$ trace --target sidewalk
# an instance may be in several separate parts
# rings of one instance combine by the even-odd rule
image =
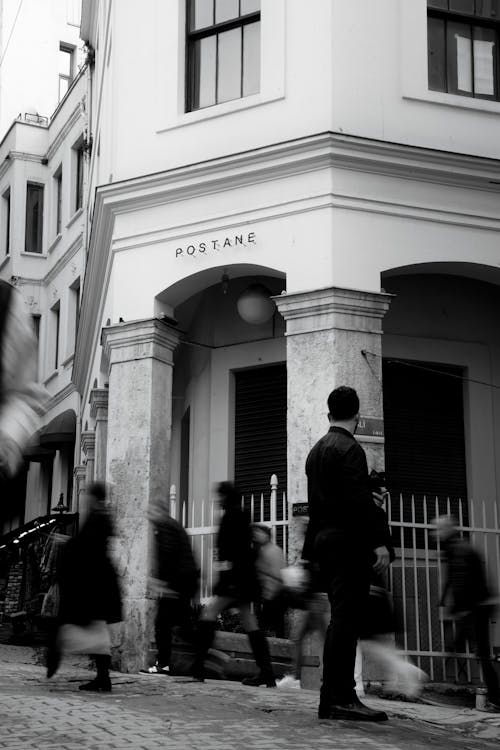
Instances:
[[[90,675],[83,662],[66,663],[56,677],[47,682],[44,667],[35,664],[36,656],[31,649],[0,646],[0,747],[15,750],[49,750],[56,747],[62,750],[132,749],[205,750],[304,750],[308,748],[346,750],[424,750],[430,747],[480,749],[497,746],[500,738],[500,715],[446,706],[407,703],[368,697],[367,704],[385,709],[391,718],[388,723],[376,725],[347,722],[318,722],[317,717],[317,693],[312,691],[252,689],[235,682],[222,681],[192,682],[185,678],[139,675],[112,674],[113,692],[109,695],[79,693],[78,684],[89,679]]]

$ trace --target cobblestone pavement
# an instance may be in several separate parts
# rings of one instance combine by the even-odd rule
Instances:
[[[12,648],[0,647],[0,747],[15,750],[95,750],[99,749],[172,750],[294,750],[334,748],[338,750],[412,750],[458,748],[477,750],[497,747],[500,736],[500,714],[482,714],[472,710],[392,702],[369,698],[367,703],[382,707],[390,713],[390,722],[374,725],[343,722],[319,722],[316,717],[317,694],[310,691],[285,691],[247,688],[237,683],[209,681],[203,684],[191,682],[184,678],[113,674],[113,694],[87,694],[78,691],[78,684],[89,679],[89,674],[83,666],[65,665],[52,681],[46,681],[43,667],[23,662]]]

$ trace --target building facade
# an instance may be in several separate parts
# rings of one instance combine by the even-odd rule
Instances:
[[[6,615],[29,609],[38,610],[40,589],[32,583],[46,531],[42,531],[56,507],[68,513],[68,523],[71,527],[78,509],[78,493],[74,494],[75,449],[80,456],[79,424],[80,398],[71,379],[84,266],[84,231],[86,168],[88,150],[86,105],[87,85],[82,43],[79,39],[79,16],[67,14],[80,9],[77,5],[64,2],[51,4],[49,12],[39,4],[28,2],[13,14],[14,3],[3,2],[0,7],[2,23],[2,66],[0,70],[0,127],[3,135],[0,145],[0,275],[19,289],[31,314],[38,341],[38,378],[47,391],[46,413],[40,430],[25,453],[25,464],[16,481],[16,491],[8,498],[2,498],[0,513],[0,613]],[[61,45],[70,50],[72,62],[63,81],[60,66]],[[41,63],[34,68],[21,61],[28,47]]]
[[[497,135],[500,107],[497,75],[499,2],[415,2],[316,0],[313,11],[297,0],[146,1],[140,4],[84,0],[81,36],[96,53],[91,78],[90,129],[95,143],[89,167],[91,231],[73,375],[94,457],[93,475],[110,481],[121,535],[117,553],[125,586],[127,626],[116,638],[125,670],[143,666],[151,633],[150,601],[147,588],[149,535],[146,508],[176,486],[178,506],[188,519],[210,504],[214,481],[234,478],[246,492],[260,492],[273,472],[288,493],[290,560],[301,553],[292,508],[306,500],[304,461],[311,446],[326,430],[326,397],[333,387],[348,382],[360,392],[363,423],[360,438],[373,468],[386,467],[389,483],[404,512],[414,502],[422,515],[424,497],[439,497],[438,509],[483,499],[491,524],[497,512],[500,415],[498,321],[500,145]]]

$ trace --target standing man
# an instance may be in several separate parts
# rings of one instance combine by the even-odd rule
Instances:
[[[43,412],[42,403],[43,391],[36,381],[37,359],[37,350],[36,341],[30,318],[26,310],[22,296],[7,282],[0,280],[0,501],[5,500],[8,494],[8,484],[22,466],[24,449],[40,425],[40,417]]]
[[[385,545],[387,530],[373,502],[365,453],[354,437],[359,419],[359,400],[355,389],[342,385],[331,392],[328,401],[330,430],[316,444],[309,453],[306,464],[306,471],[308,482],[309,524],[304,543],[303,557],[317,567],[321,588],[328,593],[331,609],[331,618],[326,635],[323,659],[323,677],[318,715],[320,719],[378,721],[388,720],[383,711],[374,711],[360,702],[355,691],[354,672],[355,658],[361,618],[367,607],[372,569],[379,573],[384,572],[389,565],[389,551]]]

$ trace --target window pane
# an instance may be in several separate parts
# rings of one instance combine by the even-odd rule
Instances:
[[[216,35],[204,38],[195,42],[193,52],[193,73],[194,77],[193,86],[193,109],[203,108],[215,104],[216,100]]]
[[[447,52],[448,92],[465,95],[472,94],[472,56],[471,27],[465,24],[452,23],[448,23],[447,28]]]
[[[474,41],[473,45],[474,61],[474,90],[475,94],[483,96],[495,96],[495,76],[497,52],[496,35],[495,30],[483,27],[474,27]]]
[[[64,48],[60,48],[59,55],[59,72],[63,75],[71,77],[72,75],[72,51]]]
[[[476,0],[476,15],[485,17],[490,18],[500,19],[500,0]]]
[[[428,84],[430,90],[443,91],[447,91],[446,74],[445,45],[445,25],[444,20],[430,17],[428,19]]]
[[[214,21],[214,0],[190,0],[189,14],[190,28],[191,31],[213,25]]]
[[[68,91],[70,83],[69,79],[60,76],[59,81],[59,101],[63,98],[67,91]]]
[[[474,0],[450,0],[449,7],[450,11],[461,13],[470,14],[474,14]]]
[[[260,22],[247,24],[243,30],[243,96],[247,96],[256,93],[260,92]]]
[[[238,0],[215,0],[215,23],[219,23],[239,17],[239,4]]]
[[[26,209],[25,246],[26,252],[41,253],[42,249],[43,213],[43,187],[38,185],[27,184]]]
[[[247,14],[260,11],[260,7],[261,5],[260,0],[241,0],[240,13],[242,16]]]
[[[242,32],[242,28],[238,28],[218,34],[218,71],[217,94],[217,101],[221,102],[239,98],[241,95],[241,54]]]

